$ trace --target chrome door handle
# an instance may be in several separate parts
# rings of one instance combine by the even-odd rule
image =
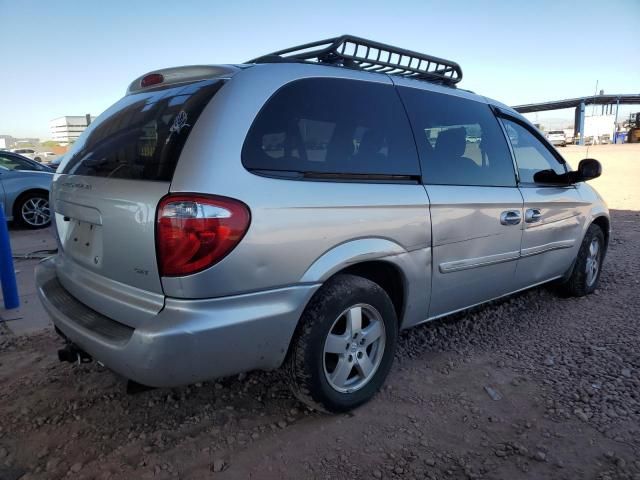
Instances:
[[[502,225],[516,225],[520,224],[521,220],[521,215],[520,211],[516,210],[512,210],[508,211],[503,211],[500,216],[500,221]]]
[[[539,208],[532,208],[531,209],[527,209],[525,213],[525,222],[528,223],[535,223],[540,221],[542,217],[542,214]]]

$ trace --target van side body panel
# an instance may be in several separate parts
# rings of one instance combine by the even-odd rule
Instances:
[[[391,81],[385,76],[332,67],[292,64],[283,69],[273,65],[261,65],[239,72],[220,91],[201,115],[184,148],[170,188],[171,192],[205,192],[241,199],[251,209],[251,225],[241,243],[223,260],[205,271],[186,277],[162,278],[165,294],[172,297],[208,298],[326,280],[327,276],[360,261],[386,258],[397,264],[407,279],[417,280],[417,285],[410,288],[410,324],[426,319],[430,271],[427,253],[431,246],[428,198],[422,186],[417,184],[352,181],[321,181],[295,180],[263,176],[247,171],[240,161],[244,141],[257,114],[270,97],[284,85],[305,78],[341,78],[380,83],[391,86]],[[414,252],[420,259],[418,265],[400,260],[405,254]],[[373,249],[363,256],[363,250],[354,245],[368,245]]]

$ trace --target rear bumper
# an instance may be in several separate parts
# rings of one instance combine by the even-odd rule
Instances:
[[[90,309],[69,294],[58,280],[53,257],[40,263],[36,269],[36,282],[39,298],[58,329],[71,341],[116,372],[141,384],[158,387],[177,386],[256,369],[273,369],[279,367],[284,359],[292,336],[304,308],[319,285],[303,285],[235,296],[204,300],[185,300],[166,298],[164,308],[153,318],[135,329]]]

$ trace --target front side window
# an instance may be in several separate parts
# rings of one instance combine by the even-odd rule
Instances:
[[[304,174],[340,174],[402,176],[418,176],[420,172],[418,160],[409,125],[401,103],[393,87],[389,85],[342,79],[324,79],[316,78],[296,81],[286,85],[273,95],[259,113],[250,129],[242,150],[242,163],[248,170],[297,172]]]
[[[550,150],[527,129],[518,123],[507,119],[502,119],[508,137],[513,149],[521,183],[550,183],[543,180],[545,176],[549,179],[549,174],[563,175],[566,171],[564,164],[560,163]]]
[[[45,170],[37,165],[15,156],[5,155],[0,155],[0,169],[8,170],[23,171],[34,171]]]
[[[497,120],[487,104],[454,96],[411,88],[400,87],[400,93],[408,111],[423,166],[423,177],[426,184],[489,186],[515,186],[515,173],[511,156],[506,142]]]

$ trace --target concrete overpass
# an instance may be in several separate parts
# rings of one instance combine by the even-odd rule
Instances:
[[[615,122],[617,122],[618,112],[619,105],[632,104],[640,104],[640,94],[600,94],[600,95],[545,102],[540,103],[515,106],[512,108],[521,113],[529,113],[543,111],[571,108],[575,108],[575,120],[574,127],[575,135],[579,137],[578,144],[583,146],[584,142],[584,126],[585,110],[587,105],[603,105],[603,113],[613,113],[615,105]]]

